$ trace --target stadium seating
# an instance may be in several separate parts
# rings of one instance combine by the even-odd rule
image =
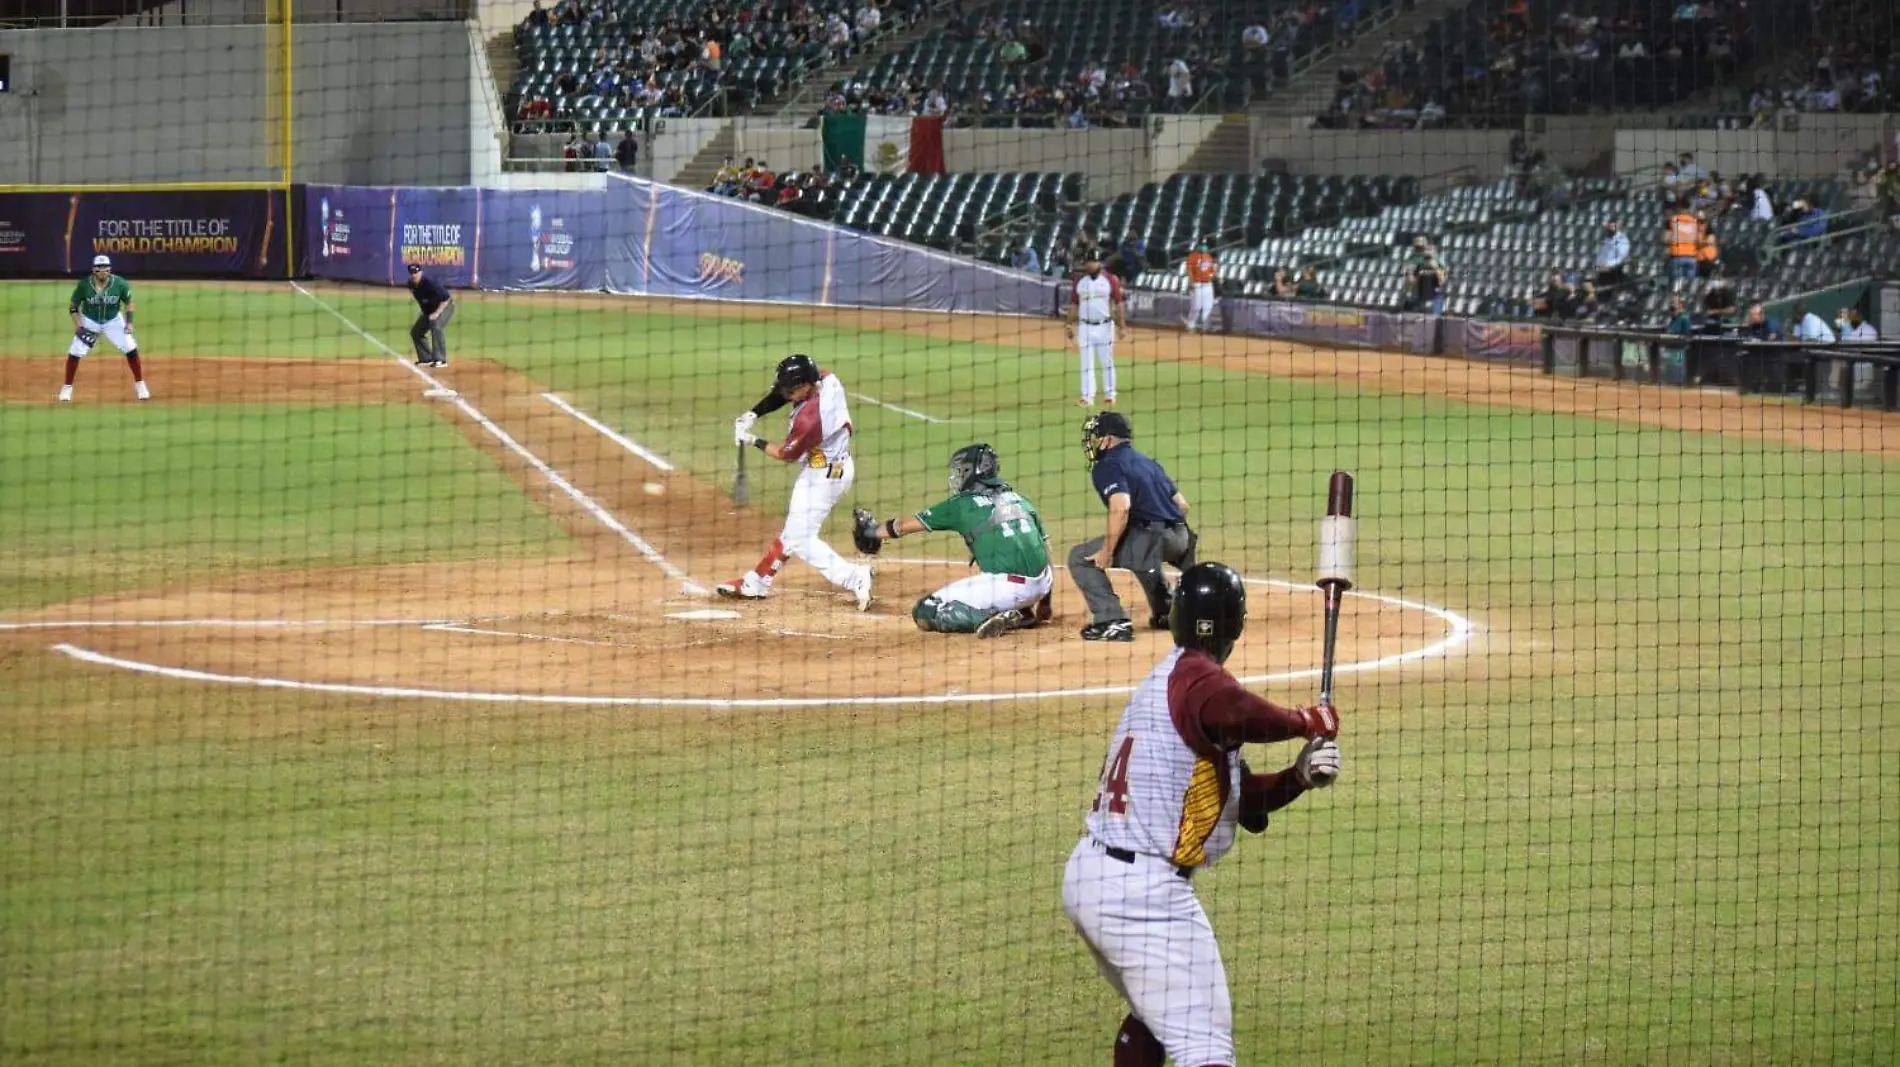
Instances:
[[[1260,83],[1271,55],[1265,51],[1250,53],[1241,44],[1242,31],[1251,25],[1273,25],[1297,6],[1289,0],[1232,0],[1207,6],[1207,24],[1190,31],[1169,31],[1156,21],[1162,12],[1174,6],[1162,0],[999,0],[970,13],[962,29],[934,35],[863,70],[836,88],[877,92],[904,85],[919,89],[941,85],[953,106],[972,110],[984,93],[990,94],[989,121],[1010,122],[1015,116],[998,114],[1007,89],[1019,79],[1032,86],[1074,85],[1085,67],[1099,62],[1112,74],[1128,61],[1137,66],[1153,95],[1124,102],[1134,114],[1165,107],[1169,63],[1193,49],[1203,60],[1195,74],[1194,96],[1211,91],[1214,107],[1244,107],[1250,95],[1249,82]],[[970,31],[987,19],[1015,27],[1028,19],[1046,52],[1013,65],[999,58],[999,41],[976,37]],[[1329,14],[1301,30],[1291,54],[1299,56],[1334,40],[1335,25]],[[1384,9],[1398,0],[1379,0],[1362,6],[1367,12]]]
[[[519,116],[523,102],[542,98],[552,106],[551,118],[596,132],[637,122],[651,114],[691,114],[723,87],[737,94],[741,104],[779,96],[826,58],[826,48],[817,34],[801,34],[781,20],[749,23],[758,37],[749,56],[726,59],[717,71],[694,65],[633,74],[616,73],[618,57],[640,33],[657,32],[669,24],[696,31],[719,13],[730,19],[728,8],[711,0],[606,0],[618,17],[618,23],[580,22],[552,25],[525,23],[516,29],[516,50],[521,67],[506,102],[510,116]],[[638,90],[647,85],[677,91],[665,102],[639,100]],[[572,93],[563,89],[564,75],[580,82]]]
[[[1268,297],[1273,271],[1315,265],[1330,302],[1391,311],[1406,303],[1405,261],[1414,236],[1426,236],[1450,270],[1446,311],[1504,319],[1533,317],[1532,303],[1553,271],[1588,280],[1606,220],[1619,220],[1632,241],[1631,274],[1635,280],[1603,316],[1609,320],[1660,324],[1672,293],[1665,281],[1661,230],[1666,213],[1657,188],[1632,189],[1618,178],[1580,182],[1571,206],[1549,210],[1522,196],[1514,180],[1457,189],[1415,201],[1401,197],[1373,217],[1353,217],[1221,251],[1226,295]],[[1741,302],[1771,301],[1881,273],[1900,255],[1900,238],[1887,231],[1862,231],[1823,245],[1799,247],[1765,266],[1772,225],[1732,213],[1714,220],[1725,267]],[[1783,201],[1801,198],[1828,210],[1843,205],[1846,194],[1833,181],[1788,181],[1776,186]],[[1144,272],[1135,284],[1164,291],[1185,291],[1185,281],[1177,267]],[[1683,291],[1693,300],[1705,284],[1698,281]]]
[[[1015,173],[1011,174],[901,175],[864,175],[837,191],[831,220],[864,231],[948,250],[970,245],[985,228],[1031,212],[1054,212],[1079,201],[1085,190],[1083,175],[1072,173]]]

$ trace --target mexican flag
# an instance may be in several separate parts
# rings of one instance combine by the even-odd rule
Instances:
[[[836,170],[849,155],[865,173],[903,173],[944,174],[943,117],[873,116],[833,113],[824,117],[822,124],[823,158],[826,170]]]

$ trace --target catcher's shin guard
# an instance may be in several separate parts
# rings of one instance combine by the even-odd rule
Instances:
[[[942,600],[931,594],[917,602],[913,609],[913,619],[919,629],[929,632],[960,634],[974,633],[994,613],[959,602]]]

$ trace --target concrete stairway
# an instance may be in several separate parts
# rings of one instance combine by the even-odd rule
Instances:
[[[1255,104],[1251,110],[1257,114],[1279,116],[1316,116],[1329,111],[1337,92],[1337,73],[1344,66],[1363,72],[1376,63],[1386,42],[1417,36],[1430,22],[1449,12],[1466,6],[1471,0],[1419,0],[1411,11],[1401,11],[1395,18],[1362,34],[1342,50],[1295,75],[1290,84]]]
[[[727,121],[721,125],[720,129],[682,169],[671,180],[670,184],[686,188],[703,189],[709,186],[726,156],[733,154],[736,143],[736,130],[733,122]]]
[[[939,3],[912,24],[893,34],[888,34],[842,64],[831,64],[814,71],[792,91],[778,99],[754,109],[753,115],[764,117],[786,115],[816,114],[820,109],[829,86],[845,74],[854,73],[879,61],[887,56],[897,54],[914,43],[941,31],[948,22],[953,4]]]
[[[1246,116],[1224,116],[1220,124],[1187,159],[1179,169],[1179,173],[1223,174],[1251,172],[1255,167],[1252,159],[1251,124]]]
[[[498,97],[506,107],[508,95],[519,71],[519,60],[516,52],[512,28],[487,35],[485,43],[485,49],[492,74],[495,80]],[[514,115],[507,115],[508,120],[513,120]]]

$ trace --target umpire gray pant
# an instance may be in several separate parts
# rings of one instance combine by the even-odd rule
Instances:
[[[438,317],[432,321],[427,314],[420,314],[411,329],[411,336],[419,362],[446,361],[448,357],[444,329],[455,313],[455,304],[449,303],[442,308]]]
[[[1193,565],[1197,538],[1185,523],[1134,523],[1123,533],[1112,563],[1133,573],[1147,600],[1151,618],[1168,616],[1171,591],[1161,569],[1164,563],[1185,569]],[[1068,557],[1069,573],[1086,600],[1093,622],[1111,622],[1130,618],[1105,572],[1090,560],[1103,546],[1103,538],[1096,538],[1072,548]]]

